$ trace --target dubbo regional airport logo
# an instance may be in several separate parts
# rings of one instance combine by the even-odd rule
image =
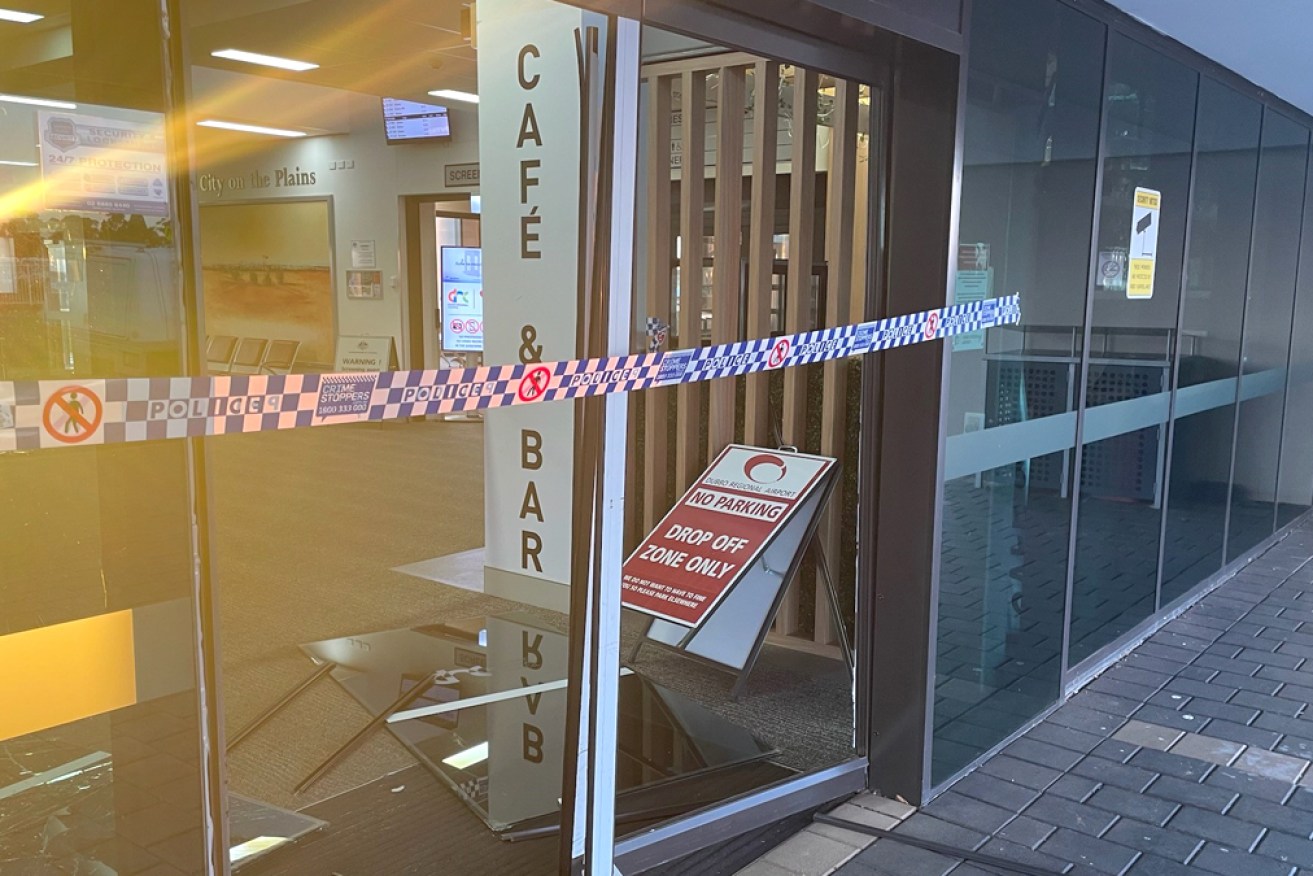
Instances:
[[[744,475],[757,484],[769,484],[776,483],[783,479],[787,471],[787,467],[781,458],[772,454],[757,454],[744,463]]]

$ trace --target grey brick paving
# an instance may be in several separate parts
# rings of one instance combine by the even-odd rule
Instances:
[[[1198,876],[1197,871],[1179,863],[1152,855],[1144,855],[1133,864],[1126,876]]]
[[[1072,773],[1106,785],[1139,793],[1159,776],[1154,771],[1145,769],[1102,757],[1096,754],[1084,759],[1073,768]]]
[[[1038,791],[1021,784],[1004,780],[977,770],[954,785],[953,790],[971,797],[1016,811],[1023,809],[1039,795]]]
[[[1203,840],[1179,831],[1170,830],[1142,823],[1129,818],[1122,818],[1105,834],[1103,838],[1121,845],[1173,861],[1182,862],[1193,856],[1203,845]]]
[[[1055,826],[1035,819],[1025,815],[1018,815],[999,830],[997,836],[1009,841],[1020,844],[1032,849],[1036,848],[1056,830]]]
[[[1242,569],[1222,587],[1163,628],[1055,712],[903,823],[897,830],[1063,874],[1121,876],[1313,876],[1313,630],[1313,523],[1305,523]],[[992,869],[880,839],[838,870],[845,876],[977,876]]]

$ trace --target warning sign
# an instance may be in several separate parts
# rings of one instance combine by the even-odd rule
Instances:
[[[50,394],[43,408],[43,427],[50,436],[58,441],[69,444],[82,443],[96,433],[103,419],[103,404],[98,395],[86,387],[78,385],[67,385],[59,388]]]
[[[551,372],[548,367],[539,365],[527,371],[521,380],[517,390],[518,399],[523,402],[533,402],[538,400],[545,394],[551,379]]]
[[[835,461],[830,458],[732,444],[723,451],[623,565],[622,580],[624,606],[689,627],[697,627],[741,577],[822,480]]]
[[[1136,187],[1130,240],[1126,294],[1128,299],[1147,299],[1152,298],[1157,246],[1161,195],[1158,191]]]

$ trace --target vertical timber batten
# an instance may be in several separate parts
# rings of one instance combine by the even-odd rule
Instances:
[[[701,302],[705,183],[704,179],[706,94],[706,71],[692,70],[682,74],[682,149],[680,197],[680,227],[678,336],[680,348],[701,346]],[[681,384],[676,388],[677,406],[676,493],[684,491],[697,476],[699,468],[700,395],[704,388],[699,385]]]
[[[713,344],[722,344],[740,340],[742,232],[742,192],[744,133],[745,68],[736,66],[720,68],[717,102],[717,163],[714,211]],[[726,445],[734,441],[736,379],[721,379],[710,382],[709,429],[709,455],[713,457]]]

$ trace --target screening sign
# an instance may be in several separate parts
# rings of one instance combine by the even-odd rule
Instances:
[[[835,461],[831,458],[731,444],[721,453],[624,564],[622,572],[622,601],[626,607],[689,627],[699,626],[822,482]]]
[[[1160,191],[1137,187],[1135,193],[1129,252],[1128,277],[1125,297],[1132,299],[1147,299],[1152,297],[1153,291],[1161,198]]]

